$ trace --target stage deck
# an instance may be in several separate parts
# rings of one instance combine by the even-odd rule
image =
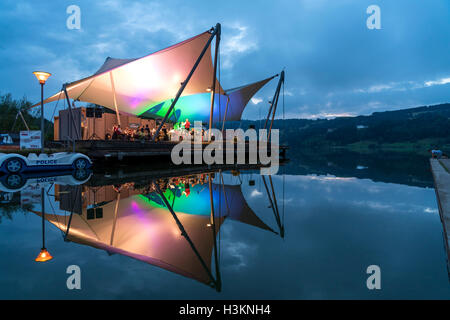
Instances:
[[[132,141],[110,140],[85,140],[76,142],[76,150],[89,156],[93,160],[103,160],[112,159],[123,160],[124,158],[137,157],[170,157],[172,150],[178,143],[170,141],[160,141],[156,142],[148,141]],[[279,147],[280,151],[280,158],[285,159],[288,146],[283,145]],[[194,152],[201,152],[209,143],[205,142],[201,144],[201,150],[198,145],[193,148]],[[248,143],[246,143],[245,153],[248,154]],[[226,150],[227,145],[224,141],[224,150]],[[234,148],[234,152],[236,152],[236,148]]]

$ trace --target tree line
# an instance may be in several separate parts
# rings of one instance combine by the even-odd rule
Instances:
[[[40,130],[40,107],[31,108],[32,103],[24,97],[21,99],[14,99],[10,93],[0,95],[0,133],[18,133],[22,130],[26,130],[26,127],[22,120],[18,114],[19,110],[20,110],[30,130]],[[53,139],[53,122],[46,119],[44,120],[45,128],[45,137],[50,140]]]

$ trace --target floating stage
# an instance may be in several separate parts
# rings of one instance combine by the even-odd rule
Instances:
[[[156,157],[165,158],[170,157],[172,150],[179,143],[170,141],[160,141],[156,142],[148,141],[132,141],[110,140],[83,140],[76,142],[76,151],[85,154],[94,161],[111,160],[123,160],[129,158],[139,158],[144,157],[149,158]],[[209,144],[207,141],[201,144],[192,145],[192,153],[203,151]],[[289,147],[285,145],[279,145],[279,154],[280,160],[286,160],[286,151]],[[247,163],[250,150],[248,142],[245,145],[246,163]],[[225,153],[227,150],[227,144],[224,142],[223,146],[224,158],[225,161]],[[270,155],[270,144],[267,144],[267,154]],[[236,144],[234,144],[233,151],[236,157]]]
[[[433,176],[434,182],[440,217],[443,227],[444,240],[447,253],[447,265],[450,278],[450,159],[430,159],[431,169]]]
[[[157,180],[166,178],[204,174],[212,173],[225,172],[230,171],[233,175],[237,176],[241,174],[241,172],[249,172],[261,169],[262,165],[213,165],[209,166],[205,165],[195,165],[185,166],[167,165],[161,163],[156,165],[150,166],[138,165],[125,168],[116,168],[108,166],[107,168],[97,167],[93,174],[93,177],[85,184],[92,187],[113,184],[122,184],[132,182],[142,184],[150,183]],[[280,165],[284,165],[283,161]]]

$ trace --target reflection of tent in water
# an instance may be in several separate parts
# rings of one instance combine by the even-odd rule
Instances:
[[[104,199],[98,204],[87,203],[79,214],[72,213],[68,219],[66,216],[46,213],[45,218],[65,233],[67,240],[105,250],[110,253],[119,253],[151,264],[210,285],[220,290],[221,285],[219,268],[217,257],[216,235],[225,219],[229,218],[273,232],[250,208],[243,197],[240,186],[207,183],[202,185],[191,186],[187,195],[184,187],[167,188],[164,192],[160,190],[158,185],[154,184],[156,191],[145,194],[132,194],[127,191],[117,193],[109,193],[115,195],[115,199]],[[82,193],[75,187],[73,192],[64,194],[76,198]],[[213,252],[216,267],[215,278],[211,270]],[[76,199],[71,199],[71,204],[77,204]],[[85,199],[89,198],[87,190],[84,194]],[[114,186],[105,186],[104,188],[111,188]]]
[[[202,282],[209,283],[211,279],[187,241],[182,235],[172,216],[164,208],[151,207],[144,197],[132,196],[121,200],[119,195],[118,199],[103,206],[102,218],[87,219],[84,214],[80,215],[74,214],[71,219],[69,228],[69,220],[56,215],[46,214],[46,219],[63,231],[68,230],[67,239],[82,244],[88,245],[114,253],[126,255],[197,280]],[[206,266],[211,266],[211,255],[214,243],[211,234],[211,228],[207,226],[210,222],[210,217],[183,213],[177,213],[177,217],[195,246]],[[215,223],[219,225],[223,222],[217,219]]]
[[[212,192],[215,217],[220,217],[227,218],[258,227],[265,230],[273,231],[270,227],[263,222],[248,205],[242,193],[241,187],[238,185],[212,184]],[[198,215],[204,215],[209,216],[211,211],[210,195],[208,186],[202,185],[196,185],[188,188],[188,192],[184,186],[178,186],[172,189],[167,189],[164,194],[170,205],[176,213],[181,212]],[[156,193],[148,193],[150,194],[139,196],[148,200],[150,206],[161,206],[166,207],[160,195]]]

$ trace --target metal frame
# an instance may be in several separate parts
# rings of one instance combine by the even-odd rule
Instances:
[[[219,293],[221,290],[221,279],[217,255],[217,244],[215,234],[214,214],[213,199],[211,194],[211,226],[213,230],[214,243],[214,247],[216,272],[216,278],[215,278],[198,251],[183,226],[181,222],[178,218],[175,212],[167,199],[157,183],[154,180],[153,182],[156,191],[160,196],[166,206],[174,219],[180,231],[182,236],[186,239],[195,254],[199,260],[202,266],[208,275],[211,281],[214,285],[214,287]],[[210,193],[212,192],[210,186]]]
[[[218,23],[216,26],[216,39],[215,46],[214,67],[214,71],[212,83],[211,88],[212,92],[211,93],[211,103],[210,112],[209,131],[209,135],[208,139],[210,142],[211,138],[211,132],[213,119],[214,105],[215,96],[216,90],[216,83],[217,65],[219,49],[220,40],[221,36],[221,25]],[[220,101],[220,96],[219,99]]]
[[[110,71],[109,74],[110,74],[110,78],[111,86],[113,93],[113,101],[116,113],[117,121],[119,126],[121,125],[120,116],[120,114],[118,108],[116,96],[115,85],[114,79],[112,71]]]
[[[218,257],[217,249],[216,230],[215,218],[214,207],[213,194],[212,187],[212,183],[211,172],[208,176],[209,190],[210,195],[211,215],[210,219],[211,223],[212,234],[214,242],[214,254],[216,273],[216,288],[219,292],[221,289],[221,277],[219,268]]]
[[[193,67],[185,80],[181,84],[181,86],[178,91],[170,106],[157,130],[152,138],[152,141],[155,141],[158,136],[160,131],[166,122],[171,112],[184,90],[202,59],[213,39],[213,38],[217,36],[216,43],[216,50],[218,49],[220,40],[221,26],[218,22],[215,27],[216,28],[211,29],[211,35],[202,51],[196,61]],[[214,73],[213,80],[213,96],[211,99],[211,110],[213,110],[214,97],[215,89],[217,61],[217,57],[218,51],[216,51],[215,56]],[[212,116],[212,111],[211,113],[210,120]]]
[[[18,118],[20,116],[28,132],[29,131],[30,131],[29,127],[25,119],[24,118],[22,113],[20,109],[19,109],[16,115],[11,131],[12,132],[14,128]]]
[[[269,140],[271,132],[278,103],[279,96],[282,83],[283,84],[284,84],[285,76],[284,69],[280,74],[280,76],[279,81],[270,106],[267,117],[265,122],[264,129],[267,129],[267,125],[271,114],[272,112],[272,117],[267,137],[267,140]]]
[[[282,238],[284,238],[284,221],[281,221],[280,214],[279,215],[278,205],[276,200],[276,196],[271,176],[269,174],[269,182],[270,182],[272,197],[270,194],[264,175],[262,175],[263,182],[268,196],[269,201],[277,223],[279,229],[279,233]]]
[[[77,137],[81,137],[81,133],[79,133],[77,129],[75,124],[71,106],[70,101],[70,99],[66,88],[68,84],[66,82],[62,87],[62,92],[63,90],[68,104],[69,114],[70,121],[72,124],[72,126],[69,126],[69,135],[71,138],[71,127],[73,126],[76,136]],[[75,143],[76,139],[74,137],[73,140],[73,152],[75,152]]]

